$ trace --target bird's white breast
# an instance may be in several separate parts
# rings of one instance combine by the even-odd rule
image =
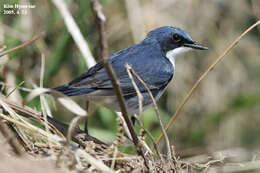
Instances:
[[[176,48],[167,52],[166,55],[166,56],[170,61],[172,64],[175,70],[175,59],[177,58],[182,54],[189,51],[190,49],[191,51],[191,48],[185,47],[178,47],[180,48]]]

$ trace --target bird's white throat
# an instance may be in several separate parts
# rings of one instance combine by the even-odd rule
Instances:
[[[167,52],[166,55],[166,56],[170,61],[173,65],[175,68],[175,59],[177,58],[182,54],[191,50],[191,48],[187,47],[178,47],[180,48],[176,48]]]

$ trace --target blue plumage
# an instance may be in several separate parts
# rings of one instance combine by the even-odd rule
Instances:
[[[95,89],[87,88],[77,88],[70,86],[72,85],[67,84],[65,85],[64,85],[52,88],[54,90],[56,90],[63,93],[65,95],[70,96],[74,96],[78,95],[87,94],[92,92],[96,90]]]
[[[148,34],[147,38],[138,44],[114,53],[109,57],[109,61],[120,83],[120,85],[130,113],[134,113],[138,112],[138,100],[136,92],[127,73],[125,66],[128,63],[145,82],[152,92],[154,97],[157,99],[162,95],[174,75],[175,67],[174,61],[175,54],[179,53],[179,50],[192,48],[201,49],[206,49],[206,48],[195,43],[188,34],[186,34],[182,29],[171,27],[162,27],[152,31]],[[59,91],[68,96],[85,95],[91,101],[93,100],[99,102],[107,98],[111,102],[106,102],[105,106],[119,111],[118,105],[116,104],[115,94],[113,90],[113,86],[104,68],[102,63],[98,63],[80,76],[72,81],[68,84],[52,88],[53,89]],[[136,79],[135,80],[137,85],[144,98],[143,105],[145,107],[149,106],[152,102],[152,101],[143,85]]]

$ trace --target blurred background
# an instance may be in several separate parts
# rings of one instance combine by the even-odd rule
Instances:
[[[182,100],[195,82],[216,58],[224,52],[228,45],[246,29],[260,18],[260,0],[137,0],[102,0],[103,9],[107,19],[106,24],[106,33],[111,54],[119,50],[130,46],[144,39],[147,33],[155,28],[167,25],[180,27],[190,34],[193,39],[208,47],[209,51],[191,51],[177,60],[175,76],[167,91],[159,101],[160,113],[164,123],[166,124]],[[238,148],[250,153],[249,158],[259,155],[260,145],[260,76],[260,28],[258,27],[245,36],[239,43],[205,79],[185,106],[183,110],[168,132],[171,142],[175,147],[176,151],[182,158],[222,150]],[[68,82],[83,72],[88,68],[66,27],[63,19],[51,0],[40,1],[16,0],[8,0],[8,4],[33,4],[37,8],[27,11],[26,15],[3,15],[3,7],[1,3],[0,26],[0,48],[12,48],[40,33],[45,32],[46,36],[32,45],[14,52],[0,59],[0,77],[2,85],[2,92],[7,93],[14,87],[24,81],[23,88],[33,88],[33,84],[39,85],[41,58],[41,54],[45,54],[46,62],[44,80],[44,87],[50,87],[63,84]],[[98,30],[91,7],[90,2],[86,0],[66,0],[67,4],[71,13],[88,43],[93,54],[98,62],[100,56],[100,51],[98,41]],[[95,107],[90,120],[90,134],[106,142],[112,142],[116,134],[116,115],[111,111],[105,108]],[[149,108],[143,114],[145,126],[157,138],[161,132],[153,108]],[[57,105],[56,111],[53,106],[53,115],[58,119],[68,122],[73,117],[72,113]],[[25,103],[24,100],[29,92],[18,90],[9,97],[17,102]],[[40,100],[36,98],[27,104],[40,110]],[[84,107],[84,101],[78,98],[74,99]],[[160,147],[165,148],[162,140]]]

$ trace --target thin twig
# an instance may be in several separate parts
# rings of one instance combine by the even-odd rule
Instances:
[[[88,126],[88,117],[86,117],[85,121],[84,132],[88,135],[89,135]],[[89,110],[89,102],[87,99],[85,102],[85,109],[87,113]]]
[[[4,114],[0,114],[0,118],[2,118],[19,126],[23,127],[32,131],[34,131],[43,136],[47,137],[57,144],[59,144],[60,140],[61,142],[62,140],[63,139],[58,136],[53,134],[50,134],[41,129],[30,124],[31,125],[26,124],[23,122],[21,122],[5,115]]]
[[[97,159],[91,155],[84,151],[80,149],[78,150],[76,150],[76,154],[82,157],[87,160],[88,164],[89,163],[102,172],[109,173],[114,173],[114,171],[104,164],[102,161]]]
[[[119,81],[118,81],[114,72],[108,60],[107,44],[105,36],[104,29],[105,16],[104,16],[102,11],[102,7],[98,0],[92,0],[93,8],[94,11],[97,17],[98,21],[100,40],[101,46],[101,50],[103,57],[102,61],[106,70],[107,73],[114,87],[114,90],[116,94],[121,111],[129,130],[133,140],[134,144],[137,146],[139,142],[139,140],[135,131],[132,123],[128,115],[128,113],[125,101],[124,100],[122,91],[119,85]]]
[[[40,102],[43,116],[44,122],[44,126],[47,133],[51,133],[50,132],[48,124],[47,116],[47,112],[51,112],[46,110],[50,108],[46,107],[48,106],[47,101],[46,101],[44,96],[42,93],[40,96]],[[43,88],[44,71],[45,65],[45,58],[44,54],[42,54],[41,59],[41,64],[40,79],[40,87]],[[48,142],[47,140],[49,147],[50,145],[49,140],[48,138]]]
[[[16,86],[18,85],[10,85],[3,82],[0,82],[0,87],[2,87],[1,90],[3,87],[10,88],[18,88],[16,89],[21,90],[26,92],[30,92],[34,89],[31,89],[19,86],[20,85]]]
[[[139,124],[144,131],[149,137],[151,140],[153,144],[153,148],[154,147],[156,152],[160,159],[163,163],[165,162],[163,158],[161,152],[160,154],[159,149],[158,145],[157,145],[155,140],[150,132],[146,129],[145,129],[144,125],[140,119],[138,117],[137,120]]]
[[[194,92],[198,87],[202,80],[207,76],[209,72],[213,70],[216,65],[230,52],[233,47],[237,45],[240,40],[250,31],[255,27],[260,24],[260,20],[259,20],[254,24],[252,25],[247,29],[229,46],[228,47],[223,53],[223,54],[218,57],[210,66],[201,76],[195,83],[191,89],[183,100],[179,105],[176,110],[176,111],[169,121],[165,128],[167,131],[169,128],[182,110],[187,101],[189,100]],[[159,143],[163,135],[162,132],[156,141],[157,145]]]
[[[14,89],[18,87],[17,86],[16,82],[17,82],[16,80],[17,78],[14,71],[8,68],[6,68],[6,72],[4,74],[5,82],[10,85],[15,86],[16,86],[17,87],[12,88],[5,88],[5,93],[8,93],[6,97],[8,97],[9,100],[13,100],[17,102],[22,103],[22,99],[23,100],[21,95],[20,91],[19,91],[16,89]],[[21,82],[19,85],[22,84]],[[9,62],[11,63],[10,65],[13,63]],[[4,55],[7,56],[9,55]]]
[[[137,85],[136,84],[130,71],[130,67],[131,68],[129,64],[126,64],[125,66],[129,77],[131,81],[133,86],[134,86],[134,88],[136,91],[138,99],[139,113],[139,115],[140,117],[142,112],[143,108],[142,110],[143,104],[143,97]]]
[[[92,8],[96,16],[98,28],[99,30],[99,41],[101,53],[101,57],[104,58],[108,58],[109,54],[108,53],[108,47],[106,38],[105,29],[105,24],[106,18],[102,11],[102,7],[99,1],[97,0],[91,0]]]
[[[0,57],[1,57],[12,52],[22,48],[31,44],[37,40],[43,37],[44,35],[43,31],[42,33],[41,33],[38,35],[34,37],[30,40],[25,42],[22,44],[18,46],[2,52],[0,53]]]
[[[131,66],[128,67],[129,69],[142,84],[146,89],[150,96],[152,100],[156,114],[159,121],[160,126],[163,133],[164,139],[165,137],[166,145],[168,161],[170,161],[172,158],[172,154],[170,146],[170,143],[165,129],[164,128],[164,127],[159,114],[159,110],[155,100],[150,90],[146,84],[141,78],[134,70]]]
[[[40,88],[43,88],[43,84],[44,74],[45,62],[45,58],[44,54],[42,54],[41,59],[41,65],[40,78]]]
[[[66,146],[68,147],[70,143],[71,140],[76,128],[77,128],[80,122],[86,119],[88,115],[87,114],[84,116],[77,116],[74,118],[72,120],[69,125],[67,133],[67,137],[66,135],[67,139]]]
[[[116,159],[118,152],[118,147],[115,147],[113,154],[113,158],[112,156],[113,159],[110,167],[113,171],[116,161]]]
[[[126,69],[128,73],[129,78],[130,78],[133,85],[137,93],[139,105],[139,118],[141,115],[142,111],[142,107],[143,97],[138,87],[135,82],[133,77],[130,71],[131,67],[129,64],[126,64]],[[149,131],[145,129],[143,122],[137,117],[136,118],[141,127],[147,135],[148,135],[152,142],[157,154],[160,158],[163,163],[164,161],[164,160],[161,154],[158,149],[158,147],[155,141],[155,140],[152,135]]]
[[[142,145],[134,129],[134,127],[128,115],[127,107],[124,99],[122,89],[121,91],[120,85],[112,68],[111,65],[108,60],[107,41],[106,41],[104,25],[106,19],[102,11],[102,7],[98,0],[91,0],[92,4],[93,10],[96,15],[99,29],[100,42],[101,46],[102,62],[111,81],[114,88],[115,93],[117,97],[117,100],[119,104],[122,115],[123,116],[131,135],[134,144],[136,148],[137,153],[143,157],[146,168],[149,169],[148,164],[142,149]]]
[[[6,98],[7,98],[15,91],[24,84],[24,81],[21,82],[13,89],[7,94],[6,93]]]
[[[64,0],[52,0],[52,1],[55,5],[59,11],[64,20],[66,26],[68,30],[71,34],[82,55],[88,67],[94,66],[96,63],[96,62],[89,48],[89,47],[80,30],[73,18],[69,11],[69,10]]]

